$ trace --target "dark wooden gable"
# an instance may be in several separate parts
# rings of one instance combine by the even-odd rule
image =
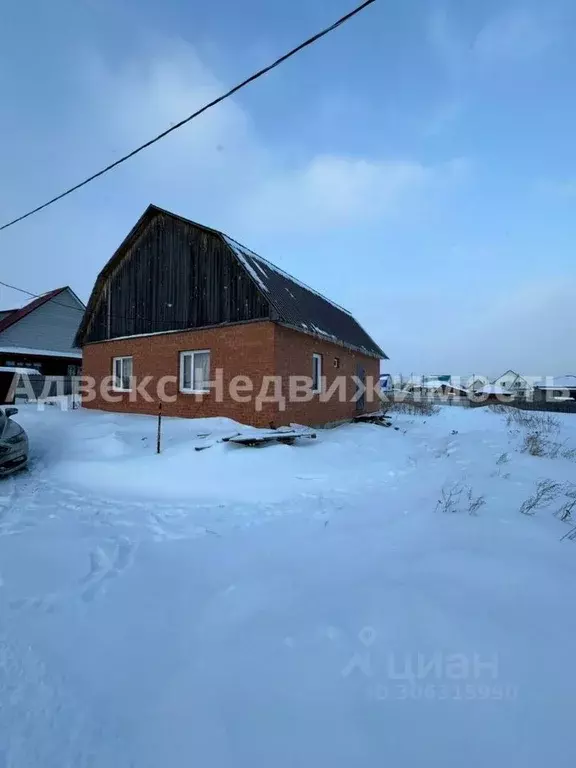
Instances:
[[[151,206],[98,277],[78,338],[80,344],[126,336],[209,326],[270,317],[270,304],[218,233],[166,213]]]

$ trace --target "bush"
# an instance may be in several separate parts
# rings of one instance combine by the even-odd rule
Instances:
[[[404,396],[402,400],[394,401],[386,397],[382,401],[382,409],[388,414],[403,414],[410,415],[431,416],[439,414],[441,410],[440,406],[436,405],[429,400]]]
[[[562,522],[568,522],[572,521],[573,512],[576,512],[576,485],[569,482],[564,486],[564,492],[568,500],[559,508],[555,514]]]
[[[548,479],[544,479],[539,481],[536,487],[536,491],[527,499],[523,502],[520,508],[520,512],[525,515],[534,515],[537,509],[548,506],[556,498],[562,494],[563,484]]]
[[[473,516],[477,516],[479,509],[486,504],[485,495],[475,496],[471,487],[457,482],[449,486],[444,486],[441,491],[441,497],[438,499],[435,511],[440,511],[444,513],[452,514],[464,511]],[[464,497],[464,504],[461,503]]]
[[[561,423],[559,419],[546,413],[524,411],[520,409],[510,407],[506,409],[506,422],[509,427],[514,425],[532,432],[536,432],[547,435],[559,433],[561,427]]]
[[[529,432],[524,438],[521,449],[521,452],[528,453],[533,456],[542,456],[546,455],[546,442],[539,432]]]

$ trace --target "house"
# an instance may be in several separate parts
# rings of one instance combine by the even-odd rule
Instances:
[[[404,387],[404,391],[411,392],[426,397],[431,397],[435,395],[442,395],[448,397],[466,397],[468,393],[466,389],[458,384],[452,384],[450,380],[438,379],[429,379],[425,378],[424,380],[408,382]]]
[[[471,394],[472,399],[480,398],[482,403],[504,403],[513,401],[517,396],[518,392],[512,392],[497,384],[494,383],[490,384],[486,384],[481,387],[474,390]]]
[[[535,385],[535,399],[558,400],[576,400],[576,375],[565,375],[557,377],[547,377]]]
[[[531,386],[528,380],[513,370],[508,370],[503,374],[492,382],[495,385],[509,392],[518,393],[524,393],[531,389]]]
[[[43,375],[75,375],[81,369],[82,355],[81,349],[75,346],[74,340],[86,307],[68,286],[42,294],[20,308],[0,311],[0,367],[20,367],[36,370]]]
[[[98,276],[76,339],[83,349],[83,373],[95,382],[94,391],[83,396],[83,406],[108,410],[158,414],[191,417],[223,416],[259,426],[296,423],[319,425],[348,419],[358,414],[380,409],[370,390],[363,396],[356,381],[378,382],[380,360],[387,357],[349,312],[219,231],[150,205]]]

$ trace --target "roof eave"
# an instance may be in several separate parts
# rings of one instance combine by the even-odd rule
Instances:
[[[331,343],[344,348],[372,358],[388,360],[390,358],[376,344],[374,345],[378,352],[347,343],[337,338],[326,336],[278,319],[271,320],[278,325],[304,334],[311,337],[327,343]]]

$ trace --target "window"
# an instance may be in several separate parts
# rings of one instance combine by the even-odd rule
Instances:
[[[340,358],[338,357],[334,357],[334,361],[333,362],[334,368],[340,368]]]
[[[180,391],[187,393],[197,393],[208,392],[210,388],[210,352],[206,350],[201,351],[188,351],[180,353]]]
[[[133,368],[132,363],[132,357],[117,357],[113,359],[113,389],[116,391],[131,391],[131,381]]]
[[[321,390],[322,364],[322,355],[314,353],[313,356],[313,372],[312,376],[313,380],[313,392],[318,394]]]

